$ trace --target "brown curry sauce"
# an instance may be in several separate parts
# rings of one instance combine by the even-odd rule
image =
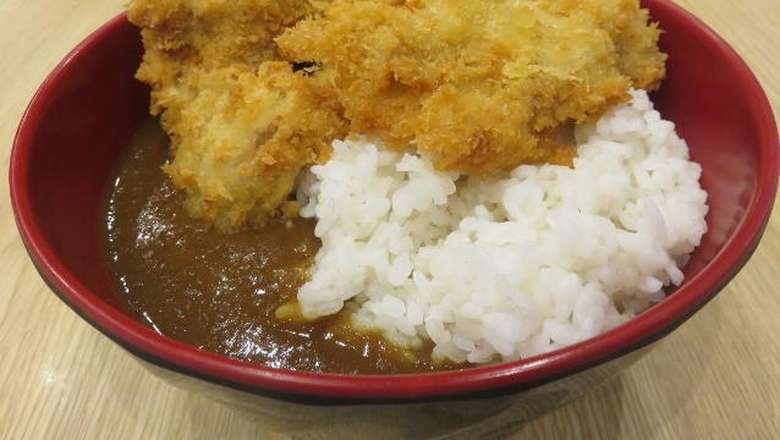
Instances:
[[[158,332],[202,349],[276,368],[348,374],[393,374],[455,369],[465,366],[432,362],[430,344],[414,351],[402,350],[387,343],[380,335],[351,330],[344,316],[303,323],[276,319],[275,312],[278,307],[294,298],[320,245],[313,233],[314,222],[302,219],[270,221],[264,228],[224,235],[189,217],[184,210],[183,199],[160,168],[168,158],[168,139],[154,119],[139,131],[118,165],[108,199],[105,215],[108,257],[122,297],[138,319]]]

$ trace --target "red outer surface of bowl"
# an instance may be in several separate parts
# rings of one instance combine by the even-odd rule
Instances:
[[[684,10],[665,0],[649,0],[644,3],[665,31],[662,46],[670,55],[668,81],[654,98],[665,117],[676,122],[680,133],[690,142],[693,158],[701,163],[705,172],[701,181],[710,194],[709,232],[687,268],[685,284],[659,304],[627,324],[598,337],[555,352],[515,362],[455,372],[393,376],[348,376],[277,370],[208,353],[160,335],[125,314],[105,264],[100,232],[102,202],[113,162],[135,128],[146,117],[147,89],[131,80],[142,53],[137,31],[121,15],[97,31],[67,56],[43,84],[24,115],[13,148],[10,170],[11,197],[19,231],[35,266],[58,296],[92,325],[136,355],[161,366],[214,382],[264,395],[312,403],[345,403],[422,401],[517,392],[581,371],[638,349],[674,330],[722,289],[753,254],[769,218],[777,189],[778,169],[778,134],[771,108],[756,78],[737,54],[712,31]]]

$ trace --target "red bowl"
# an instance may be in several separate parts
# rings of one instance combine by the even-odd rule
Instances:
[[[778,184],[778,133],[770,105],[756,78],[734,50],[701,22],[668,0],[649,0],[644,2],[665,31],[661,45],[670,55],[668,80],[653,98],[665,117],[676,122],[680,134],[689,141],[693,158],[704,167],[702,182],[710,196],[709,232],[686,269],[686,283],[659,304],[627,324],[595,338],[555,352],[515,362],[455,372],[390,376],[348,376],[278,370],[209,353],[160,335],[130,317],[123,308],[107,266],[100,235],[101,209],[113,163],[137,126],[147,118],[148,90],[132,78],[143,53],[138,33],[122,14],[98,30],[66,57],[38,90],[23,118],[16,137],[10,163],[10,189],[17,225],[32,260],[53,291],[85,320],[137,356],[167,369],[264,396],[295,402],[352,404],[424,401],[520,394],[536,387],[610,361],[645,346],[674,330],[720,291],[746,263],[759,242],[770,215]]]

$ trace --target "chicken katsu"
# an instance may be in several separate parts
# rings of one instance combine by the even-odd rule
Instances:
[[[329,90],[343,106],[353,132],[374,134],[393,147],[405,148],[410,144],[431,156],[438,169],[484,175],[510,170],[522,163],[566,163],[572,155],[544,139],[567,121],[582,123],[627,100],[629,87],[653,89],[664,76],[665,56],[657,50],[659,32],[636,1],[615,0],[559,1],[501,1],[439,0],[392,2],[335,0],[321,15],[304,20],[277,39],[282,55],[291,60],[317,60],[323,67],[312,80],[330,84]]]
[[[238,1],[214,0],[135,0],[129,7],[129,19],[141,28],[146,54],[137,76],[152,87],[152,114],[161,115],[162,125],[172,138],[172,160],[164,168],[177,186],[187,193],[186,204],[191,216],[208,220],[223,232],[234,232],[244,225],[263,222],[269,215],[283,209],[294,214],[294,207],[285,202],[302,168],[326,156],[331,139],[346,134],[347,126],[337,105],[314,95],[311,89],[302,86],[303,73],[294,73],[287,62],[280,62],[273,39],[288,27],[315,10],[309,1],[244,0]]]
[[[561,127],[594,119],[616,104],[627,100],[629,87],[654,89],[665,75],[665,55],[657,49],[660,32],[636,0],[547,0],[476,2],[464,0],[338,0],[330,2],[255,0],[174,0],[166,1],[134,0],[128,17],[142,29],[147,54],[137,76],[152,87],[152,113],[162,115],[162,124],[172,139],[172,156],[166,170],[187,196],[189,212],[229,232],[250,224],[262,224],[266,217],[295,211],[286,201],[301,170],[328,159],[331,141],[349,134],[375,136],[396,150],[414,148],[431,158],[438,169],[485,176],[498,175],[526,162],[570,164],[575,150],[572,142],[556,142]]]

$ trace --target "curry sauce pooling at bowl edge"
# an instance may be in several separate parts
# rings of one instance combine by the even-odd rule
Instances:
[[[314,322],[303,323],[278,320],[274,313],[279,306],[294,298],[320,245],[313,233],[314,222],[302,219],[271,221],[261,228],[229,235],[220,233],[187,215],[183,205],[184,197],[173,186],[161,169],[168,156],[169,141],[156,120],[150,120],[138,132],[117,165],[106,205],[105,220],[108,258],[122,297],[135,317],[158,332],[204,350],[277,368],[348,374],[398,374],[461,368],[465,366],[431,361],[431,344],[413,352],[397,349],[377,335],[351,330],[343,315]]]

